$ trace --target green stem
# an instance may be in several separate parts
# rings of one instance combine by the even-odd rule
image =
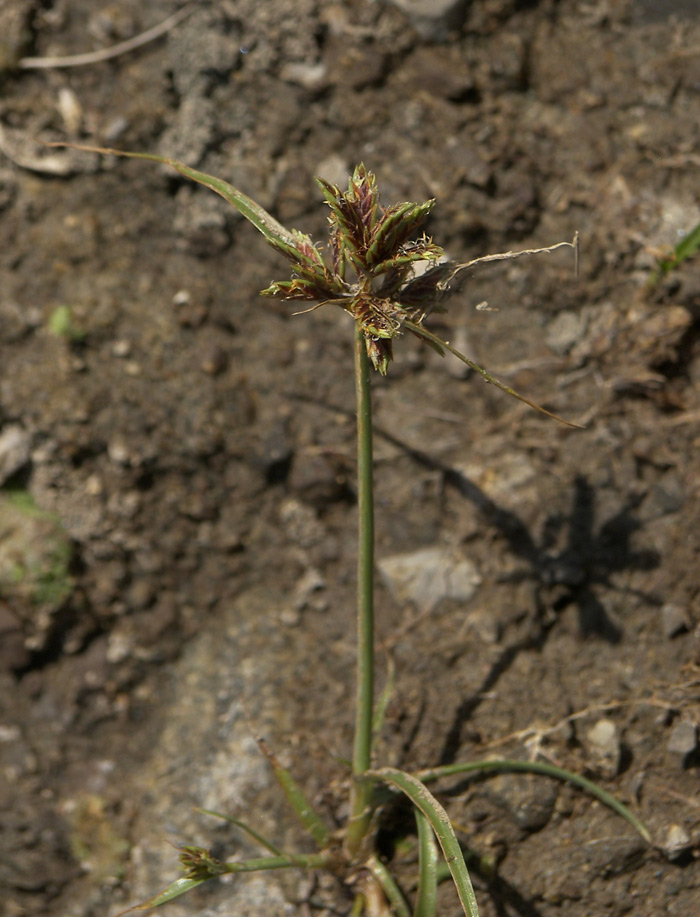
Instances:
[[[405,899],[396,881],[389,870],[374,853],[367,862],[367,868],[379,885],[390,903],[392,910],[391,912],[397,917],[410,917],[410,911]]]
[[[358,550],[357,665],[356,713],[352,771],[354,778],[370,769],[374,696],[374,523],[372,426],[369,360],[361,327],[357,322],[355,332],[355,371],[357,411],[358,473],[358,514],[359,536]],[[348,852],[353,856],[359,852],[368,829],[372,812],[373,785],[371,781],[355,781],[352,787],[350,817],[346,838]]]
[[[327,854],[286,855],[254,858],[244,861],[225,863],[222,872],[231,874],[299,867],[310,869],[326,869],[329,865],[329,859]]]

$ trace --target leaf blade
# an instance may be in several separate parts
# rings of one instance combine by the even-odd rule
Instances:
[[[435,917],[437,904],[438,852],[434,834],[426,817],[419,809],[415,809],[415,814],[418,833],[419,857],[419,885],[414,917]]]
[[[273,770],[274,774],[288,801],[294,810],[302,824],[312,837],[319,848],[323,849],[329,846],[331,841],[331,832],[320,816],[315,810],[289,771],[284,768],[264,740],[256,736],[257,743]]]
[[[167,165],[175,171],[189,179],[203,185],[221,196],[236,209],[262,233],[268,243],[294,260],[301,260],[305,263],[315,263],[315,260],[309,257],[299,248],[295,235],[246,194],[223,180],[192,168],[177,160],[155,154],[127,151],[101,147],[60,142],[48,142],[43,145],[54,147],[65,147],[107,155],[151,161]]]
[[[446,811],[420,780],[408,773],[392,768],[380,768],[366,773],[363,777],[382,781],[394,786],[403,792],[427,819],[438,840],[455,885],[464,912],[467,917],[478,917],[478,906],[469,875],[459,843]]]
[[[398,885],[388,869],[374,853],[368,860],[366,864],[367,868],[379,885],[390,904],[395,917],[410,917],[410,913],[409,908]]]
[[[642,822],[622,802],[592,781],[575,773],[547,762],[537,761],[525,761],[514,759],[492,759],[483,761],[458,763],[424,770],[416,773],[420,779],[428,782],[450,776],[473,773],[498,773],[519,772],[540,774],[567,782],[589,793],[622,817],[635,828],[645,841],[651,842],[650,832]]]
[[[509,386],[499,380],[482,367],[465,356],[455,348],[417,323],[410,320],[404,320],[403,325],[416,336],[424,340],[440,352],[440,348],[447,350],[483,377],[486,381],[530,407],[543,414],[550,417],[567,426],[577,429],[586,429],[582,425],[565,419],[530,400]]]
[[[241,820],[226,814],[203,808],[196,808],[200,813],[221,819],[237,827],[251,837],[265,849],[270,853],[276,856],[284,856],[283,851],[246,823]]]

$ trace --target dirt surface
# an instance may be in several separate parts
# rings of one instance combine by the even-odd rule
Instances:
[[[479,269],[430,326],[519,390],[587,428],[577,432],[548,420],[405,337],[387,379],[376,378],[380,674],[391,652],[398,672],[381,748],[381,763],[413,768],[498,754],[549,759],[593,778],[632,806],[651,828],[653,847],[595,800],[542,778],[502,777],[443,793],[463,840],[498,869],[473,876],[483,917],[699,914],[700,908],[698,486],[700,261],[691,258],[651,287],[656,260],[699,222],[700,32],[697,2],[476,0],[462,4],[227,0],[195,4],[167,34],[137,50],[75,68],[35,68],[25,60],[100,50],[139,34],[177,11],[174,1],[11,0],[0,4],[0,654],[0,912],[3,917],[93,917],[112,914],[162,887],[178,873],[172,843],[200,843],[227,857],[252,850],[231,827],[192,812],[195,804],[246,817],[284,846],[304,846],[251,736],[259,729],[312,795],[337,819],[352,729],[355,494],[351,324],[331,306],[303,316],[256,294],[287,267],[222,200],[155,165],[41,148],[32,139],[87,141],[174,156],[238,185],[285,222],[323,239],[327,219],[313,175],[341,181],[359,160],[377,173],[384,202],[438,198],[428,230],[457,259],[569,240],[578,229],[583,249],[578,283],[567,250]],[[350,913],[350,899],[336,885],[290,875],[210,885],[166,911],[175,915]],[[443,888],[440,915],[460,913],[452,891]],[[391,828],[401,812],[386,815],[386,856],[392,856]]]

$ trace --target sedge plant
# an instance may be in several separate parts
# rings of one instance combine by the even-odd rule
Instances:
[[[154,155],[85,147],[90,150],[166,163],[182,175],[215,191],[241,212],[291,265],[291,278],[270,284],[261,295],[292,301],[339,307],[349,315],[354,329],[354,366],[357,410],[358,512],[356,700],[348,817],[341,832],[332,829],[262,739],[258,740],[286,797],[318,850],[311,854],[284,851],[237,817],[208,812],[236,826],[261,848],[260,857],[231,861],[219,860],[199,846],[183,846],[179,852],[184,874],[134,910],[160,907],[216,876],[279,869],[329,870],[353,891],[352,917],[436,917],[438,884],[446,876],[452,878],[465,916],[478,917],[478,908],[463,849],[448,814],[428,786],[444,778],[510,772],[534,773],[565,781],[593,795],[622,816],[648,841],[648,829],[622,803],[591,781],[547,762],[504,759],[492,759],[451,764],[412,774],[374,761],[374,742],[386,709],[389,691],[375,698],[374,673],[374,522],[371,369],[385,376],[392,359],[394,342],[407,331],[440,353],[451,352],[490,383],[545,414],[558,418],[513,390],[423,326],[429,312],[442,309],[452,281],[462,270],[487,262],[577,246],[577,239],[540,249],[490,255],[464,263],[451,262],[429,236],[419,233],[435,202],[404,202],[385,208],[380,204],[375,175],[361,164],[354,169],[346,191],[319,177],[317,182],[330,211],[327,261],[307,234],[286,228],[255,202],[230,184],[173,160]],[[415,812],[418,856],[416,892],[410,902],[376,849],[375,842],[381,808],[399,793],[407,797]]]

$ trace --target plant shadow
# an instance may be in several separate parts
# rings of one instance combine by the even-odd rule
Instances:
[[[631,495],[613,515],[602,521],[597,520],[595,489],[583,474],[575,478],[568,512],[548,513],[538,538],[516,513],[500,505],[464,473],[422,451],[409,446],[392,434],[379,428],[375,432],[424,467],[441,473],[446,484],[475,506],[486,523],[503,537],[511,554],[524,562],[523,569],[512,575],[511,580],[530,579],[533,583],[535,615],[524,635],[502,649],[478,689],[459,703],[439,757],[439,764],[452,764],[460,748],[463,729],[473,713],[522,651],[542,649],[561,612],[572,605],[576,606],[581,639],[595,637],[614,645],[622,641],[623,629],[610,615],[598,594],[598,590],[618,591],[613,580],[614,575],[626,571],[648,571],[657,568],[661,559],[656,551],[633,548],[632,536],[644,526],[635,513],[642,499],[640,495]],[[623,592],[656,607],[661,603],[657,596],[626,587]],[[458,657],[458,651],[448,662],[453,665]]]

